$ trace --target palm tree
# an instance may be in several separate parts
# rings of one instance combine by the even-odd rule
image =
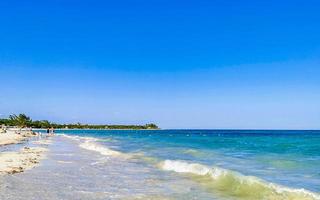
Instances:
[[[31,118],[24,114],[19,114],[18,116],[14,114],[15,115],[10,115],[9,118],[12,122],[12,124],[13,124],[20,127],[24,127],[29,126],[32,122]]]

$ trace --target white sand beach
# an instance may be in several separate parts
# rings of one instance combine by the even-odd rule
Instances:
[[[5,151],[0,153],[0,175],[7,174],[19,173],[32,168],[38,164],[40,160],[44,157],[44,152],[46,152],[46,148],[40,147],[28,147],[26,146],[22,148],[15,151]],[[0,146],[8,146],[17,144],[25,142],[30,138],[38,135],[30,130],[26,130],[8,129],[4,133],[0,133]]]
[[[26,139],[25,138],[24,136],[23,138],[23,136],[19,134],[3,133],[1,134],[0,135],[0,146],[3,145],[16,144],[21,142]]]
[[[21,143],[22,142],[30,137],[36,136],[37,135],[36,133],[29,130],[11,129],[9,129],[4,132],[0,133],[0,146],[5,145]]]
[[[27,147],[23,147],[20,151],[16,152],[8,152],[0,153],[0,175],[7,174],[12,174],[22,172],[28,169],[35,167],[44,156],[44,154],[43,154],[46,150],[45,148],[39,147],[35,147],[31,148]]]

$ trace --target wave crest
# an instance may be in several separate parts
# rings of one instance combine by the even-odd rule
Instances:
[[[224,196],[226,194],[233,196],[240,197],[247,199],[256,199],[289,200],[320,200],[320,195],[304,189],[294,189],[283,186],[276,184],[267,182],[263,180],[253,176],[246,176],[234,171],[229,170],[217,167],[212,168],[208,166],[203,165],[196,163],[190,163],[182,161],[166,160],[159,164],[163,170],[172,171],[179,173],[187,173],[193,176],[193,179],[210,189],[223,192]]]
[[[82,148],[93,151],[100,153],[102,155],[109,156],[113,156],[115,157],[120,156],[125,157],[125,154],[122,153],[118,151],[113,150],[98,144],[90,141],[86,141],[82,143],[79,146]]]
[[[107,156],[118,157],[127,158],[130,156],[123,153],[106,147],[106,146],[98,144],[97,141],[101,141],[100,140],[96,138],[90,137],[76,136],[78,135],[73,136],[64,134],[59,134],[62,135],[64,137],[81,142],[78,146],[84,149],[97,152],[101,154],[102,155]]]
[[[60,134],[58,135],[60,135],[67,138],[78,141],[82,140],[91,141],[96,141],[99,140],[93,137],[87,137],[74,135]]]

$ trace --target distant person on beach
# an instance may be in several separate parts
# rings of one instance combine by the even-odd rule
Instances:
[[[49,128],[47,128],[46,133],[49,134],[50,133]]]
[[[56,130],[52,127],[51,126],[50,133],[52,135],[54,135],[55,131]]]

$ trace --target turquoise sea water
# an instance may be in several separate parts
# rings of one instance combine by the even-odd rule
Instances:
[[[48,159],[42,161],[39,167],[24,173],[6,177],[0,180],[0,199],[21,199],[16,196],[28,199],[36,197],[43,199],[184,199],[220,199],[224,200],[237,199],[264,199],[268,200],[287,199],[297,200],[304,199],[320,199],[320,131],[294,131],[198,130],[74,130],[58,130],[55,137],[50,138],[50,145],[45,145],[49,150]]]
[[[297,194],[294,189],[303,189],[315,195],[320,192],[320,131],[292,131],[216,130],[169,130],[149,131],[145,130],[141,131],[74,130],[70,131],[58,131],[71,136],[91,137],[98,139],[93,143],[89,141],[83,148],[110,156],[119,154],[139,160],[166,172],[173,176],[189,176],[191,180],[197,183],[210,192],[225,196],[251,198],[269,197],[275,199],[294,198]],[[304,194],[299,198],[310,197]]]

